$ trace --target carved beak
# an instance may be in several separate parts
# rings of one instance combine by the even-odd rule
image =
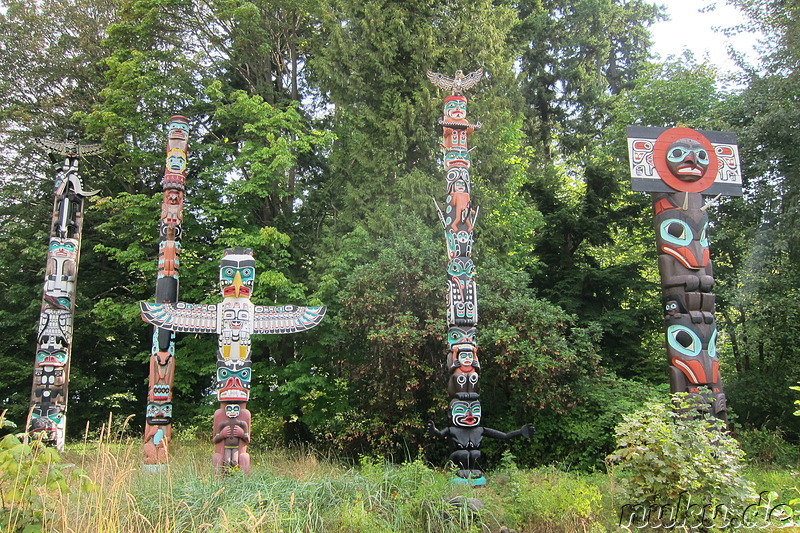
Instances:
[[[235,293],[235,296],[238,297],[243,286],[242,279],[240,273],[237,271],[234,278],[232,285],[234,289]]]

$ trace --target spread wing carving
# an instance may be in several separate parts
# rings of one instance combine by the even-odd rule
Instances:
[[[446,90],[450,90],[455,94],[459,94],[477,84],[481,79],[483,75],[483,68],[477,70],[465,76],[461,70],[457,71],[455,77],[451,77],[438,73],[427,70],[427,76],[430,82],[438,87]]]
[[[454,81],[453,78],[451,78],[442,74],[430,71],[427,71],[427,76],[430,82],[436,86],[440,88],[448,90],[452,89]]]
[[[326,306],[310,307],[304,307],[288,305],[284,306],[255,306],[253,334],[286,334],[304,331],[312,328],[321,322],[326,312]]]
[[[483,69],[479,68],[478,70],[471,73],[463,77],[461,81],[461,90],[465,90],[469,89],[474,86],[482,79],[483,73]]]
[[[102,152],[102,148],[100,144],[82,145],[70,142],[57,142],[44,139],[32,139],[37,144],[46,149],[51,153],[67,156],[76,157],[81,157],[98,154]]]
[[[156,303],[140,302],[141,316],[144,321],[160,328],[177,332],[204,333],[217,333],[217,304],[190,304],[179,302],[174,304],[170,303]]]

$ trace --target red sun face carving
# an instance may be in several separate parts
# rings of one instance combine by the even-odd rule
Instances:
[[[711,186],[715,180],[719,169],[719,161],[712,144],[707,138],[698,131],[688,128],[671,128],[662,133],[656,141],[653,154],[655,166],[660,178],[668,185],[677,191],[692,192],[701,192]]]

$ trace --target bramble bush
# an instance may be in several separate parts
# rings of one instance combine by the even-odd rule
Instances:
[[[19,531],[26,533],[41,530],[43,522],[47,520],[47,511],[46,500],[48,493],[66,492],[67,488],[63,471],[65,467],[56,451],[43,445],[40,440],[25,444],[15,434],[8,434],[0,440],[0,500],[3,504],[0,508],[0,531],[14,532]]]
[[[737,442],[726,430],[724,422],[713,417],[704,406],[689,402],[684,393],[672,396],[673,403],[648,402],[644,408],[626,416],[616,428],[617,449],[606,458],[615,478],[620,505],[627,504],[663,505],[679,501],[682,493],[701,505],[726,506],[729,510],[744,507],[749,500],[756,498],[752,483],[743,476],[744,454]],[[694,410],[695,416],[688,416],[689,410]]]

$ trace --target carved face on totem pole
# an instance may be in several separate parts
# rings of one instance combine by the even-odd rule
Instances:
[[[177,225],[182,223],[182,214],[184,198],[184,191],[179,189],[169,189],[164,192],[165,197],[162,206],[161,218],[162,224],[171,225]]]
[[[34,406],[31,414],[30,431],[32,435],[41,432],[45,433],[43,440],[52,442],[57,441],[59,432],[63,435],[65,427],[65,415],[63,406],[50,403]]]
[[[682,209],[673,205],[669,198],[664,197],[655,203],[655,214],[656,238],[659,251],[675,258],[685,267],[689,269],[699,269],[709,265],[710,255],[708,233],[708,216],[705,210],[697,209]]]
[[[226,250],[220,264],[220,285],[223,297],[238,297],[251,298],[255,275],[255,262],[251,250],[239,247]]]
[[[168,172],[180,174],[184,174],[187,166],[186,152],[177,148],[172,148],[167,152],[166,166]]]
[[[467,108],[467,98],[462,95],[452,95],[444,98],[444,123],[449,123],[466,124]]]
[[[78,241],[74,239],[53,237],[50,239],[48,257],[60,261],[70,261],[75,262],[77,259]]]
[[[187,118],[180,116],[173,116],[168,127],[169,132],[168,136],[169,140],[187,141],[188,139],[190,129]]]
[[[446,176],[446,192],[451,195],[454,191],[470,193],[471,183],[469,171],[465,168],[461,167],[454,167],[448,169]],[[458,189],[456,189],[456,184],[458,184]]]
[[[719,383],[720,379],[718,358],[716,346],[717,338],[717,330],[715,324],[693,323],[688,315],[669,317],[664,321],[667,327],[666,334],[668,357],[671,364],[681,370],[690,384],[698,385]]]
[[[450,406],[451,419],[454,426],[461,427],[475,427],[480,425],[481,411],[481,406],[479,400],[477,400],[477,395],[464,395],[465,399],[455,399],[451,401]]]
[[[172,413],[172,403],[166,403],[148,402],[146,410],[146,422],[151,425],[167,425],[171,423]]]
[[[469,168],[470,166],[470,153],[468,149],[460,147],[451,147],[445,151],[444,158],[444,166],[449,169],[454,167]]]
[[[476,340],[476,328],[455,327],[451,327],[448,332],[449,358],[449,369],[454,372],[458,371],[464,374],[475,373],[480,370],[480,366],[477,355]],[[474,385],[478,384],[476,377]],[[473,392],[471,391],[462,391],[465,392]]]
[[[708,169],[710,162],[709,152],[698,140],[686,138],[682,138],[671,143],[667,149],[666,156],[666,164],[672,175],[685,182],[696,182],[704,176]]]
[[[234,403],[230,404],[227,404],[224,406],[225,414],[228,418],[233,419],[238,418],[241,413],[241,405]]]
[[[216,385],[217,395],[219,402],[246,402],[249,398],[249,393],[252,373],[250,361],[218,361],[217,362]]]
[[[56,346],[52,347],[48,346],[41,346],[37,352],[36,359],[37,365],[42,366],[59,367],[63,367],[66,365],[68,356],[64,347],[60,346]]]
[[[687,128],[673,128],[663,132],[656,140],[653,146],[653,162],[658,175],[667,185],[676,191],[689,192],[702,192],[709,188],[715,181],[719,168],[719,160],[711,143],[701,132]]]

